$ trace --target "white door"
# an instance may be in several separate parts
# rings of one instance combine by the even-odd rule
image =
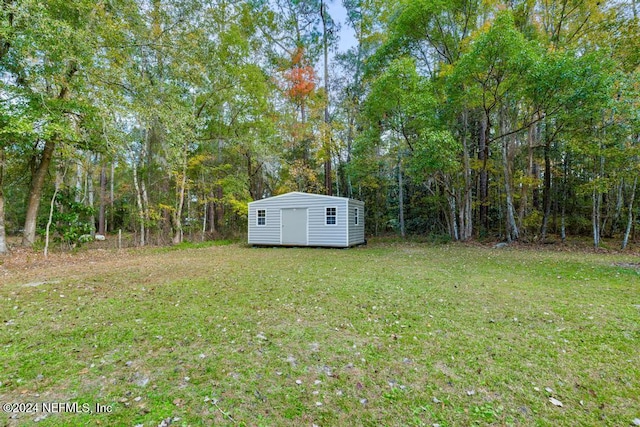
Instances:
[[[307,245],[307,208],[283,208],[281,211],[281,238],[282,244],[289,245]]]

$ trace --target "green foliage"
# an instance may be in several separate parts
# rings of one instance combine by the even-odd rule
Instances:
[[[534,210],[526,216],[523,220],[523,231],[526,235],[531,236],[535,236],[539,232],[540,226],[542,222],[542,215],[539,210]]]
[[[465,0],[448,1],[444,0],[403,0],[397,7],[389,26],[390,37],[377,56],[381,58],[422,50],[434,54],[438,59],[438,63],[451,64],[457,61],[460,55],[462,43],[470,34],[473,29],[469,24],[478,20],[481,12],[481,2],[474,0],[470,2]],[[444,20],[449,25],[442,25]],[[424,60],[425,56],[420,56]]]
[[[459,141],[454,138],[448,130],[430,130],[423,133],[415,144],[413,156],[409,160],[409,171],[416,176],[424,179],[428,176],[439,172],[447,174],[456,171],[460,169],[459,156],[462,147]]]
[[[537,53],[534,45],[527,41],[521,33],[515,27],[512,14],[508,11],[498,13],[494,21],[481,30],[471,42],[459,61],[454,64],[454,68],[448,80],[449,90],[455,101],[470,107],[480,107],[486,112],[498,109],[507,97],[518,100],[526,86],[523,86],[537,61]]]
[[[89,221],[95,213],[93,208],[82,203],[76,201],[76,194],[74,190],[66,188],[58,192],[55,199],[55,207],[52,218],[52,227],[50,231],[53,237],[54,241],[65,244],[70,247],[75,247],[87,242],[91,239],[91,234],[94,230],[94,225]],[[46,224],[40,224],[39,233],[44,236],[46,229]]]
[[[393,60],[380,76],[376,78],[372,85],[371,93],[368,98],[367,111],[370,116],[380,119],[390,128],[398,132],[402,131],[403,127],[413,121],[418,122],[424,126],[432,120],[435,104],[430,85],[427,80],[420,76],[417,71],[415,62],[410,58],[405,57]]]

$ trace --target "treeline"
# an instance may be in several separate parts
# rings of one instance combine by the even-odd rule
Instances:
[[[328,0],[249,0],[245,1],[135,0],[3,0],[0,4],[0,252],[7,251],[5,233],[19,233],[27,247],[46,237],[72,245],[89,235],[110,233],[120,229],[132,232],[138,245],[174,243],[244,232],[247,201],[290,191],[307,191],[352,197],[365,201],[368,233],[426,234],[456,240],[479,238],[543,241],[551,236],[590,235],[597,247],[601,237],[619,237],[624,247],[634,231],[640,138],[640,36],[636,1],[343,0],[348,25],[355,31],[356,45],[346,52],[338,52],[339,26],[331,16]]]
[[[625,245],[632,227],[638,167],[638,22],[635,2],[559,1],[472,2],[468,1],[411,1],[389,11],[381,46],[375,49],[370,61],[373,77],[366,104],[369,138],[358,147],[366,151],[358,158],[374,165],[381,152],[395,154],[385,156],[387,171],[396,168],[399,183],[404,173],[411,184],[398,185],[397,200],[408,197],[411,211],[405,222],[399,214],[399,230],[440,232],[460,241],[479,236],[499,237],[509,241],[525,238],[545,240],[550,233],[557,233],[564,240],[567,234],[592,234],[597,247],[600,237],[623,233]],[[391,180],[376,179],[383,185],[392,186]],[[370,169],[369,176],[383,177]]]

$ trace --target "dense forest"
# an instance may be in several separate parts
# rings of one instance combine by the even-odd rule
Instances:
[[[597,248],[601,238],[616,237],[624,248],[633,236],[638,211],[640,162],[640,57],[639,4],[632,0],[339,0],[347,13],[343,23],[332,17],[332,0],[0,0],[0,252],[7,252],[7,236],[20,235],[24,246],[42,245],[45,239],[73,246],[88,235],[127,232],[138,245],[180,243],[183,239],[200,240],[245,232],[248,201],[291,191],[305,191],[356,198],[365,202],[367,233],[421,234],[449,240],[489,239],[536,241],[589,235]],[[355,32],[355,45],[346,51],[340,49],[341,24]]]

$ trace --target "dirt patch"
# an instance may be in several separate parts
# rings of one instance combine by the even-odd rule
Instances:
[[[634,269],[639,270],[640,268],[640,263],[620,262],[616,262],[611,265],[623,268]]]
[[[133,258],[129,252],[134,250],[125,250],[121,251],[113,250],[96,249],[62,253],[50,253],[46,259],[42,252],[23,248],[13,250],[10,254],[0,258],[0,284],[18,283],[22,282],[24,287],[36,287],[48,283],[57,283],[61,279],[80,274],[94,273],[99,270],[108,271],[119,266]]]
[[[207,248],[170,251],[160,247],[135,248],[119,250],[89,249],[71,253],[52,253],[45,259],[42,253],[26,249],[14,250],[10,255],[0,259],[0,285],[15,285],[30,288],[70,281],[87,281],[91,283],[98,279],[109,284],[114,280],[129,282],[134,280],[141,284],[160,283],[192,277],[208,276],[221,265],[216,254],[231,251],[235,253],[240,246],[230,245],[228,246],[214,246]],[[205,251],[212,254],[211,256],[194,255],[194,251]]]
[[[61,282],[58,280],[54,280],[52,281],[48,281],[32,282],[26,283],[21,286],[23,287],[37,287],[46,284],[57,284]]]

